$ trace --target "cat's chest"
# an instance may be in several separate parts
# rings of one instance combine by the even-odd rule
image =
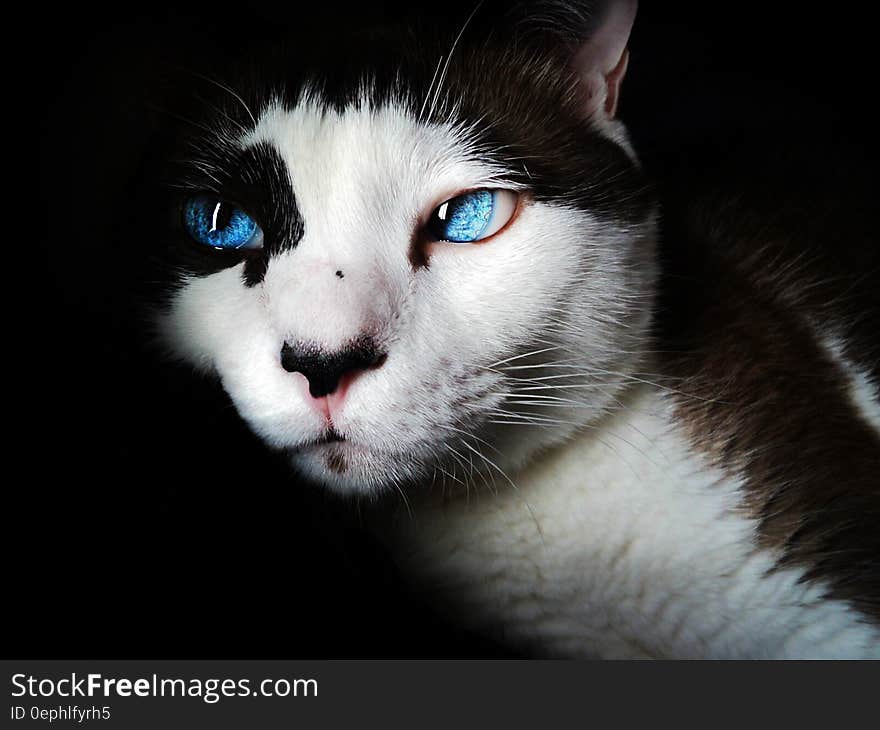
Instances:
[[[406,569],[457,618],[529,650],[556,656],[648,657],[869,656],[879,637],[842,602],[822,600],[823,586],[801,582],[802,570],[774,570],[778,555],[755,545],[756,525],[743,507],[740,481],[735,475],[721,473],[687,445],[662,397],[644,392],[610,425],[545,455],[507,484],[491,491],[486,484],[465,500],[417,507],[413,519],[404,521],[397,550]]]

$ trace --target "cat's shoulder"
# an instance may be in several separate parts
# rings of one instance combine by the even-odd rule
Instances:
[[[689,433],[692,444],[723,469],[743,476],[747,503],[758,523],[760,544],[782,550],[784,564],[803,566],[809,576],[829,583],[832,596],[849,600],[875,619],[880,619],[880,388],[880,258],[872,200],[864,176],[872,173],[856,163],[788,159],[779,154],[732,164],[695,178],[691,185],[673,184],[665,205],[661,249],[662,272],[656,324],[659,369],[673,393],[677,419]]]

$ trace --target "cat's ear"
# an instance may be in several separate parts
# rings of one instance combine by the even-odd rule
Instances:
[[[595,119],[613,120],[617,111],[621,85],[629,62],[627,46],[637,10],[637,0],[523,0],[508,11],[519,36],[555,53],[561,53],[580,82],[585,116]],[[485,0],[489,5],[496,0]]]
[[[637,0],[609,0],[599,4],[581,42],[575,47],[571,60],[572,67],[582,84],[587,116],[602,115],[610,119],[616,115],[621,85],[627,68],[629,55],[627,45],[637,9]]]

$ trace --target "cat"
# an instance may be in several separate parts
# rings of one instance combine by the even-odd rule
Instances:
[[[467,625],[531,656],[596,658],[880,658],[880,347],[874,244],[829,247],[814,227],[801,238],[776,227],[775,208],[755,212],[727,199],[661,225],[666,210],[617,112],[637,9],[634,1],[525,3],[503,10],[480,3],[451,36],[431,30],[368,29],[346,42],[270,51],[231,81],[204,80],[215,92],[179,139],[167,251],[173,282],[155,318],[172,355],[217,378],[248,426],[301,476],[363,506],[399,564],[429,599]]]

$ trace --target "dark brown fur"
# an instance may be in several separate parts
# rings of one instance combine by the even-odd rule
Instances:
[[[759,544],[781,550],[780,566],[798,565],[806,569],[806,578],[820,580],[830,586],[829,596],[847,600],[874,620],[880,622],[880,437],[850,401],[844,373],[820,344],[819,336],[832,334],[849,342],[845,355],[877,379],[880,362],[880,257],[872,240],[871,223],[848,186],[792,171],[761,189],[766,169],[738,181],[739,197],[710,196],[681,217],[669,210],[664,244],[664,286],[658,326],[664,369],[679,395],[674,396],[679,417],[689,430],[693,443],[727,471],[745,478],[747,507],[760,523]]]

